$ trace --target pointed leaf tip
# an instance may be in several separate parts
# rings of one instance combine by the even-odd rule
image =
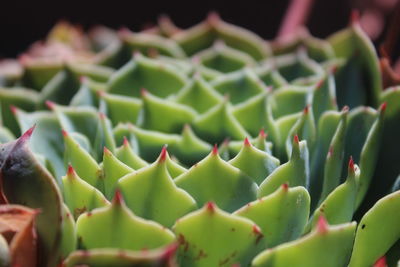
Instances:
[[[309,111],[309,105],[307,105],[304,109],[303,111],[305,115],[306,114],[307,115]]]
[[[207,202],[205,205],[207,211],[211,213],[213,213],[215,210],[215,203],[210,201],[211,202]]]
[[[289,187],[288,183],[284,183],[283,185],[282,183],[282,188],[284,192],[287,192],[289,188]]]
[[[106,115],[102,112],[99,112],[99,116],[100,120],[105,120],[106,119]]]
[[[294,143],[299,144],[299,138],[297,134],[294,136]]]
[[[34,130],[36,126],[36,124],[35,124],[24,133],[23,134],[21,137],[21,140],[26,140],[30,138],[33,133]]]
[[[16,106],[12,105],[9,106],[11,112],[12,112],[13,115],[17,115],[16,114],[18,110]]]
[[[165,162],[165,161],[167,157],[167,152],[168,154],[167,150],[167,146],[163,146],[159,157],[159,162],[162,163],[160,162]]]
[[[325,81],[325,79],[323,79],[319,80],[316,84],[316,89],[320,89],[323,85]]]
[[[387,102],[385,102],[381,104],[380,108],[379,108],[382,113],[384,113],[386,109],[387,105]]]
[[[54,109],[56,104],[53,102],[49,100],[48,99],[45,103],[47,107],[51,110],[53,110]]]
[[[111,155],[111,151],[106,147],[104,145],[103,149],[103,153],[106,155]]]
[[[386,258],[387,257],[383,256],[382,257],[378,259],[375,263],[373,267],[387,267]]]
[[[123,145],[129,147],[130,145],[128,140],[126,136],[124,136],[123,139]]]
[[[351,11],[350,18],[350,23],[353,24],[358,23],[360,20],[360,13],[358,9],[354,9]]]
[[[115,192],[114,197],[112,203],[116,205],[120,205],[125,202],[124,201],[122,194],[118,188]]]
[[[67,173],[68,176],[72,176],[75,175],[75,171],[72,165],[70,164],[68,164],[68,168]]]
[[[179,243],[177,242],[175,242],[167,246],[161,258],[166,262],[170,262],[174,257],[178,248],[179,248]]]
[[[212,154],[214,155],[218,155],[218,148],[217,144],[214,144],[214,146],[212,150]]]
[[[68,136],[68,132],[66,130],[62,129],[61,128],[61,132],[63,136],[63,137],[67,137]]]
[[[145,97],[148,93],[148,92],[145,88],[141,88],[140,92],[142,97]]]
[[[264,139],[266,139],[267,138],[267,134],[263,128],[262,128],[259,133],[260,136]]]
[[[318,232],[323,234],[327,233],[328,229],[328,224],[325,217],[323,215],[319,215],[321,216],[318,219],[317,226],[317,230]]]
[[[354,172],[355,172],[354,162],[352,156],[350,156],[349,163],[348,165],[349,171]]]
[[[349,111],[349,106],[345,105],[347,106],[345,106],[342,108],[342,112],[344,112],[344,113]]]
[[[212,11],[208,14],[207,21],[211,26],[215,26],[220,20],[220,16],[219,16],[218,12],[214,11]]]
[[[251,144],[248,138],[246,137],[244,140],[244,146],[248,146],[247,147],[251,146]]]

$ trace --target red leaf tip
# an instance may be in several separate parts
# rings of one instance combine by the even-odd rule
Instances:
[[[297,134],[294,136],[294,143],[299,144],[299,138]]]
[[[259,133],[260,137],[264,139],[268,138],[267,137],[267,134],[263,128],[262,128]]]
[[[261,230],[257,225],[253,224],[252,230],[255,235],[260,235],[261,233],[262,235]]]
[[[213,213],[215,210],[215,206],[214,202],[210,202],[212,201],[208,202],[205,204],[206,209],[208,212]]]
[[[63,137],[67,137],[68,136],[68,132],[66,130],[62,129],[61,128],[61,132],[63,136]]]
[[[244,146],[250,147],[251,145],[251,144],[248,138],[246,137],[244,140]]]
[[[350,17],[350,23],[353,24],[358,23],[360,19],[360,14],[359,10],[355,9],[354,8],[351,12]]]
[[[55,108],[56,104],[53,102],[49,100],[48,99],[45,103],[47,107],[51,110],[53,110]]]
[[[309,105],[307,105],[304,109],[304,111],[303,109],[304,114],[308,114],[309,110]]]
[[[289,187],[288,183],[284,183],[283,185],[282,183],[282,188],[286,193],[288,191]]]
[[[68,176],[74,176],[75,175],[75,171],[72,165],[70,164],[68,164],[68,168],[67,173]]]
[[[163,252],[162,259],[166,262],[168,263],[173,260],[174,257],[179,246],[179,243],[177,242],[175,242],[167,246]]]
[[[379,108],[382,113],[384,113],[387,107],[387,102],[385,102],[381,104],[380,108]]]
[[[317,226],[317,230],[318,232],[323,234],[327,232],[328,230],[328,224],[325,217],[322,214],[318,219]]]
[[[349,163],[348,165],[349,171],[354,172],[355,171],[354,162],[352,156],[350,156]]]
[[[113,200],[113,204],[120,205],[123,203],[124,203],[123,197],[122,194],[118,188],[115,192]]]
[[[380,258],[375,262],[373,267],[387,267],[386,258],[387,257],[383,256]]]
[[[104,154],[106,155],[110,155],[111,153],[111,152],[108,148],[104,146],[103,151]]]
[[[167,150],[167,146],[163,146],[159,157],[159,162],[165,162],[166,159],[168,154]]]
[[[218,155],[218,148],[217,144],[214,144],[214,146],[212,150],[212,154],[214,155]]]

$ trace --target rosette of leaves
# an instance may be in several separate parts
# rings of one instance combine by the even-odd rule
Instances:
[[[2,112],[0,162],[2,201],[8,204],[20,204],[41,211],[32,217],[37,235],[37,266],[111,266],[370,266],[382,264],[386,258],[388,266],[395,266],[399,260],[400,218],[400,196],[396,179],[400,171],[397,163],[400,102],[397,87],[382,90],[378,61],[374,48],[356,22],[326,40],[317,39],[303,31],[284,43],[269,44],[253,33],[225,22],[213,13],[204,22],[185,30],[177,28],[168,18],[162,18],[158,26],[136,34],[125,29],[117,32],[99,27],[87,35],[64,23],[55,27],[42,47],[33,47],[17,64],[20,72],[1,71],[0,97]],[[1,248],[8,265],[16,250],[4,241]]]

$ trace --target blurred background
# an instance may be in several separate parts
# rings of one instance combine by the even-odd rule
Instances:
[[[78,1],[74,0],[66,1],[9,1],[1,3],[0,24],[0,58],[14,57],[28,48],[30,44],[37,40],[44,38],[53,25],[62,19],[82,25],[84,29],[101,24],[117,29],[124,25],[134,31],[138,31],[145,27],[155,23],[160,14],[168,14],[178,26],[185,28],[193,25],[204,19],[209,11],[217,11],[224,20],[249,29],[257,33],[265,39],[273,39],[278,32],[280,24],[291,1],[287,0],[243,1],[236,3],[232,1],[187,1],[183,2],[173,1],[132,1],[126,2],[117,0],[109,1]],[[312,3],[307,22],[307,26],[312,34],[318,37],[324,37],[348,25],[351,9],[358,8],[362,13],[362,21],[366,26],[369,35],[378,41],[382,39],[384,27],[393,11],[395,5],[398,0],[300,0],[296,2]]]

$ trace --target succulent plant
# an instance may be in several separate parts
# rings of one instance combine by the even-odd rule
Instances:
[[[204,22],[185,30],[177,27],[166,17],[161,18],[157,27],[137,33],[124,29],[117,32],[100,26],[86,34],[66,23],[57,24],[44,43],[35,45],[17,61],[0,62],[0,97],[2,116],[0,139],[1,206],[0,211],[0,266],[269,266],[326,266],[341,267],[398,266],[400,255],[400,229],[399,152],[400,89],[396,86],[383,90],[381,73],[376,50],[355,20],[347,28],[324,40],[313,37],[304,29],[287,40],[268,43],[252,32],[225,22],[213,13]]]

